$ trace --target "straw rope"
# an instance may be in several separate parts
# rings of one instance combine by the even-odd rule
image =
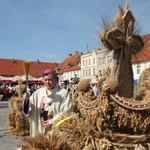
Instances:
[[[133,135],[125,134],[121,134],[117,133],[119,134],[104,134],[105,137],[109,139],[111,139],[109,140],[115,143],[116,142],[122,144],[130,144],[128,143],[133,144],[144,143],[148,143],[150,140],[150,134],[146,135],[147,134],[139,135]]]
[[[78,101],[80,105],[84,108],[88,109],[92,109],[98,105],[98,104],[101,100],[101,96],[99,95],[97,99],[92,101],[93,102],[87,103],[87,102],[83,100],[83,97],[81,93],[79,93],[78,97]]]
[[[150,109],[150,101],[144,103],[134,102],[129,102],[128,99],[122,97],[122,98],[117,95],[110,95],[110,96],[115,102],[123,107],[128,108],[126,109],[137,110],[145,110]]]

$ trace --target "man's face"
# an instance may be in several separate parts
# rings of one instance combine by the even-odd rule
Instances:
[[[43,78],[44,85],[48,88],[46,89],[50,89],[49,90],[53,89],[57,82],[55,78],[54,79],[53,74],[48,74],[49,75],[45,75]]]

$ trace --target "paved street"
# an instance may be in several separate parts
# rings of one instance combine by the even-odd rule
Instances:
[[[17,144],[20,143],[20,140],[22,138],[14,135],[8,134],[5,132],[9,132],[9,130],[5,130],[3,129],[8,129],[9,126],[7,122],[7,116],[10,111],[10,108],[8,106],[8,101],[0,101],[0,150],[15,150],[20,147],[17,147]]]

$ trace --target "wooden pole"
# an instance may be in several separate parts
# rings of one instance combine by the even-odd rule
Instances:
[[[30,65],[30,61],[24,61],[23,63],[24,73],[26,80],[26,90],[28,86],[28,76]]]

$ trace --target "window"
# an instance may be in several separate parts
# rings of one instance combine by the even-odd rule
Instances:
[[[72,67],[71,66],[71,64],[68,64],[68,68]]]
[[[101,78],[102,74],[102,70],[99,70],[99,75]]]
[[[91,75],[90,70],[89,68],[89,77]]]
[[[95,75],[95,68],[93,68],[93,75]]]
[[[101,63],[101,58],[99,58],[99,65],[101,65],[102,61]]]
[[[140,65],[137,65],[137,74],[140,74],[141,73],[141,69]]]
[[[77,65],[80,66],[81,66],[80,62],[78,62]]]
[[[85,70],[83,70],[83,76],[85,76]]]
[[[112,62],[111,61],[111,57],[109,55],[108,57],[108,63]]]
[[[87,59],[86,61],[86,67],[87,65]]]
[[[85,66],[85,61],[83,59],[83,66]]]
[[[88,73],[86,69],[86,76],[88,76]]]
[[[106,62],[106,58],[104,56],[103,58],[103,64],[107,63]]]
[[[89,58],[88,65],[90,65],[90,60]]]
[[[95,64],[95,58],[93,58],[93,64]]]
[[[77,75],[75,71],[74,73],[74,77],[77,77]]]

